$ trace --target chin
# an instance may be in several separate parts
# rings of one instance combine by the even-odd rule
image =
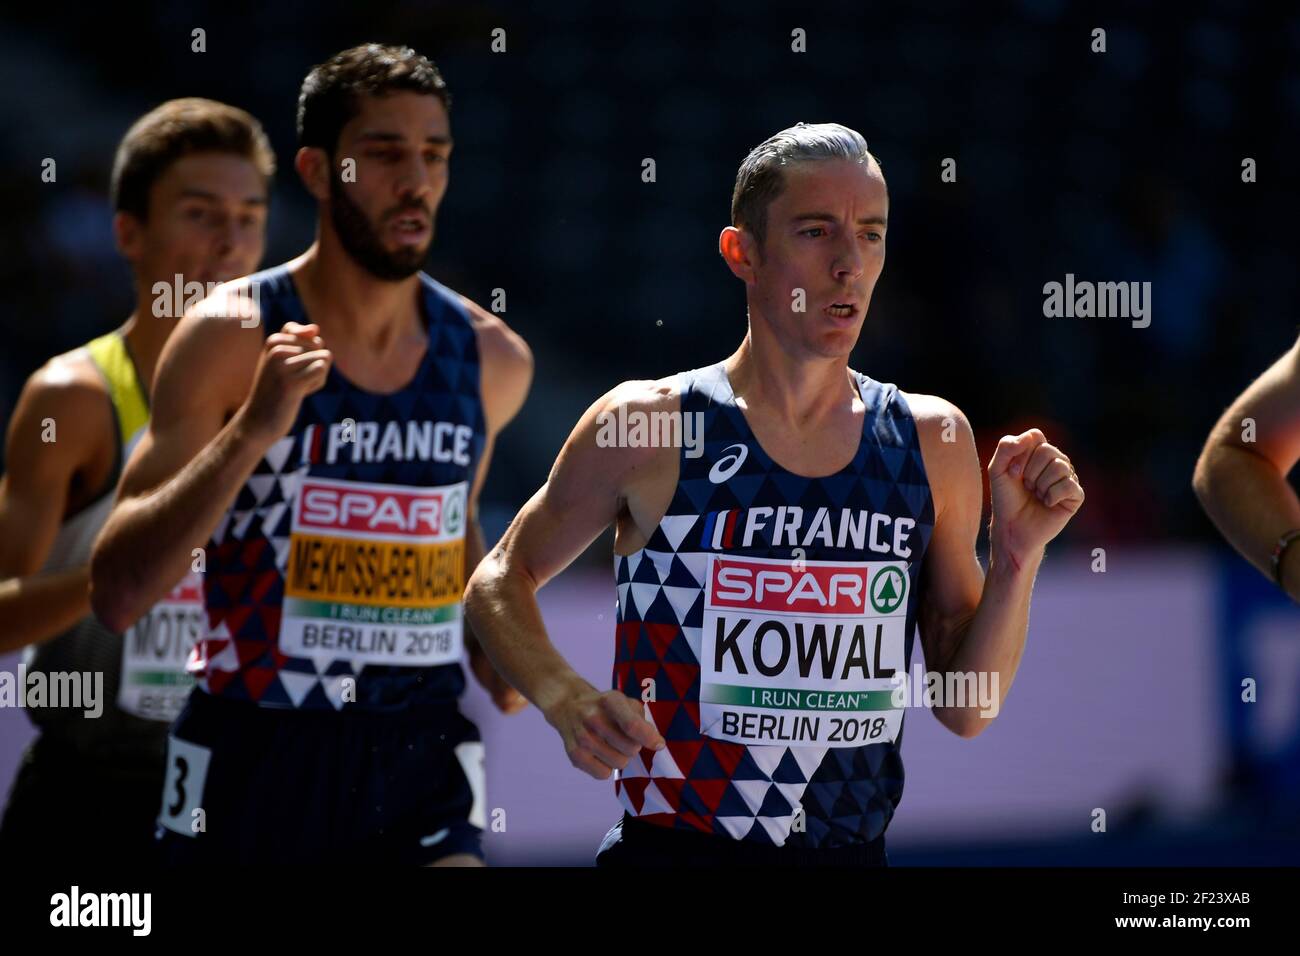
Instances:
[[[404,273],[404,277],[408,277],[420,271],[424,266],[427,253],[421,253],[417,256],[413,255],[405,256],[389,255],[388,264],[392,271]]]
[[[809,350],[820,357],[830,359],[839,359],[847,361],[858,340],[859,330],[855,329],[836,333],[810,344]]]
[[[408,265],[413,264],[415,268],[419,268],[426,261],[431,247],[431,242],[423,247],[415,248],[402,246],[386,249],[389,260],[396,264]]]

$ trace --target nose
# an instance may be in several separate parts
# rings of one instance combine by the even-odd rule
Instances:
[[[224,259],[234,250],[238,241],[238,224],[235,216],[222,213],[217,219],[214,238],[214,250],[217,259]]]
[[[208,268],[218,281],[225,281],[254,270],[262,255],[264,238],[261,225],[243,222],[238,208],[218,213],[213,220],[210,232],[210,259]]]
[[[433,179],[428,165],[422,156],[417,153],[406,166],[398,183],[398,195],[403,201],[418,200],[427,207],[424,201],[433,191]]]
[[[856,236],[850,231],[841,238],[832,267],[833,276],[838,280],[855,280],[861,277],[865,270],[865,256]]]

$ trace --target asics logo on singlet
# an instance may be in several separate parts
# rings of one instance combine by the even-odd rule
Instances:
[[[738,470],[747,457],[748,449],[744,444],[734,444],[723,449],[725,455],[713,464],[708,476],[711,483],[720,484],[730,479]]]

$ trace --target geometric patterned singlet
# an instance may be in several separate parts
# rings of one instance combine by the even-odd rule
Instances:
[[[428,336],[427,350],[410,384],[391,394],[371,393],[352,384],[332,365],[322,388],[305,397],[292,428],[266,452],[208,541],[205,592],[208,626],[192,664],[202,691],[218,697],[279,708],[393,711],[457,698],[464,688],[461,599],[465,583],[464,556],[468,494],[483,452],[485,437],[476,333],[456,294],[421,272],[421,306]],[[280,266],[253,276],[263,332],[269,335],[288,321],[308,322],[288,269]]]
[[[642,550],[615,559],[618,605],[613,686],[640,701],[668,744],[663,751],[641,750],[616,777],[615,790],[627,813],[649,823],[775,845],[830,848],[870,842],[885,832],[901,797],[904,775],[900,751],[904,711],[894,703],[895,676],[908,673],[915,631],[919,576],[935,518],[914,418],[898,388],[853,372],[866,410],[860,443],[852,462],[834,475],[812,479],[791,473],[774,462],[754,438],[720,364],[679,374],[681,412],[702,424],[703,453],[682,447],[678,482],[671,505]]]

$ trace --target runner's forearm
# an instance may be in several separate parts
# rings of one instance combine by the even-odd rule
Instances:
[[[518,691],[545,713],[576,686],[590,687],[589,683],[576,673],[554,646],[547,635],[534,587],[526,578],[503,567],[499,552],[485,558],[471,580],[466,593],[465,612],[477,638],[498,672]]]
[[[148,494],[121,500],[114,509],[97,542],[92,563],[92,603],[101,620],[113,631],[124,631],[186,574],[194,559],[193,550],[204,545],[271,442],[244,427],[242,417],[237,413],[208,445],[175,476]]]
[[[89,593],[89,566],[83,566],[67,570],[0,581],[0,653],[11,651],[55,637],[91,612]]]
[[[1225,443],[1217,443],[1207,448],[1196,468],[1194,488],[1206,512],[1227,541],[1254,566],[1271,579],[1273,575],[1271,559],[1272,551],[1281,535],[1290,530],[1300,528],[1300,499],[1285,477],[1272,462],[1248,449]]]
[[[997,674],[997,711],[1001,708],[1017,672],[1026,643],[1030,603],[1034,581],[1043,557],[1042,551],[1032,560],[1018,565],[999,556],[1000,549],[991,548],[989,567],[979,605],[965,632],[959,639],[950,660],[942,665],[946,673],[975,674]],[[936,707],[936,715],[945,725],[958,732],[974,733],[995,715],[980,717],[980,706]]]
[[[476,510],[468,523],[464,545],[464,561],[463,580],[467,586],[471,577],[486,553],[485,537]],[[463,640],[467,650],[478,643],[474,629],[470,622],[466,619],[463,631]]]

